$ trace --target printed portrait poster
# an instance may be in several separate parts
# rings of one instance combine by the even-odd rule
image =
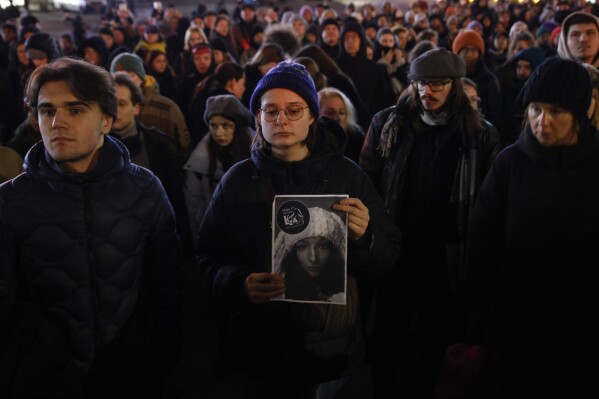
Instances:
[[[274,300],[317,303],[346,304],[347,256],[347,213],[333,210],[332,205],[349,196],[341,195],[297,196],[280,195],[275,197],[273,204],[272,272],[284,276],[286,293]]]

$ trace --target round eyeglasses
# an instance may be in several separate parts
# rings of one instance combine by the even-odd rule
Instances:
[[[308,106],[296,105],[290,105],[285,108],[279,108],[275,106],[269,106],[259,109],[261,112],[261,116],[263,120],[269,122],[273,122],[277,120],[280,111],[283,111],[287,119],[291,121],[295,121],[300,119],[303,115],[304,109],[309,108]]]
[[[418,80],[412,81],[412,84],[416,90],[424,90],[426,86],[428,86],[432,92],[440,92],[444,90],[444,87],[452,81],[450,78],[449,80],[443,81],[430,81]]]

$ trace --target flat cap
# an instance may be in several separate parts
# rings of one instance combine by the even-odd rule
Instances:
[[[465,77],[466,72],[466,68],[464,63],[459,56],[450,52],[443,48],[436,48],[427,51],[412,61],[410,65],[410,69],[407,77],[412,80],[422,80]]]

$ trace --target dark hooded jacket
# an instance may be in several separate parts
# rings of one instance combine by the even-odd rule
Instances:
[[[527,126],[515,143],[499,154],[482,186],[471,216],[469,228],[468,285],[472,303],[480,309],[479,344],[484,331],[486,345],[502,359],[503,379],[495,378],[493,384],[486,384],[496,396],[485,392],[478,397],[514,397],[517,391],[519,397],[575,397],[596,396],[599,392],[593,377],[596,373],[599,344],[596,338],[599,330],[593,316],[599,308],[599,297],[597,293],[599,253],[596,249],[599,233],[599,141],[595,128],[586,128],[578,144],[569,146],[541,146]]]
[[[340,51],[339,56],[336,60],[341,70],[351,78],[358,92],[362,101],[369,107],[369,111],[374,114],[381,110],[390,106],[395,102],[395,97],[390,78],[384,66],[376,63],[366,57],[366,37],[362,27],[357,21],[348,21],[343,25],[340,36]],[[357,33],[360,37],[360,48],[358,54],[354,56],[349,55],[342,44],[346,33],[351,31]]]
[[[81,371],[87,371],[97,358],[108,355],[124,360],[137,351],[153,353],[166,364],[176,355],[174,343],[178,311],[178,292],[182,274],[181,251],[172,208],[158,179],[147,170],[130,163],[128,151],[121,143],[107,136],[101,149],[97,166],[92,172],[84,174],[70,174],[62,171],[57,163],[46,152],[42,143],[36,144],[27,154],[24,174],[0,186],[0,300],[0,315],[6,314],[15,298],[32,304],[60,328],[67,338]],[[4,320],[0,317],[0,330]]]
[[[337,123],[327,118],[320,118],[317,124],[317,144],[307,159],[290,163],[274,158],[268,149],[254,148],[250,159],[238,163],[227,172],[216,188],[200,229],[197,248],[199,264],[223,309],[223,316],[233,309],[251,309],[258,319],[281,321],[288,319],[290,312],[297,311],[299,305],[290,307],[280,301],[253,306],[243,294],[244,281],[250,273],[271,272],[271,224],[273,195],[346,194],[360,199],[369,210],[370,222],[366,233],[360,240],[348,243],[348,272],[354,275],[359,285],[386,275],[394,265],[399,253],[399,232],[386,214],[381,200],[370,181],[357,165],[343,156],[347,136]],[[305,350],[297,327],[285,329],[283,336],[280,329],[269,329],[265,326],[252,343],[252,337],[234,337],[247,340],[242,353],[232,354],[248,374],[259,374],[274,379],[278,376],[285,380],[306,383],[338,377],[340,372],[349,366],[350,348],[343,355],[316,359]],[[270,343],[262,346],[258,341]]]
[[[98,52],[100,59],[100,66],[107,70],[110,70],[109,57],[110,54],[106,47],[104,40],[99,36],[94,36],[86,39],[82,42],[79,48],[81,53],[80,56],[84,58],[84,52],[85,48],[91,48]]]

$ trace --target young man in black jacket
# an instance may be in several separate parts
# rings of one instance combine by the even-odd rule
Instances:
[[[160,182],[152,172],[131,163],[125,146],[108,135],[118,111],[113,80],[105,70],[82,61],[64,58],[35,69],[28,83],[26,97],[37,118],[43,141],[35,145],[26,156],[25,173],[0,186],[0,336],[0,353],[10,355],[0,358],[0,369],[14,370],[12,374],[0,373],[0,397],[68,397],[81,386],[85,396],[122,397],[136,395],[159,397],[169,367],[177,358],[178,293],[182,278],[181,252],[173,211]],[[45,330],[51,331],[53,341],[44,338]]]

